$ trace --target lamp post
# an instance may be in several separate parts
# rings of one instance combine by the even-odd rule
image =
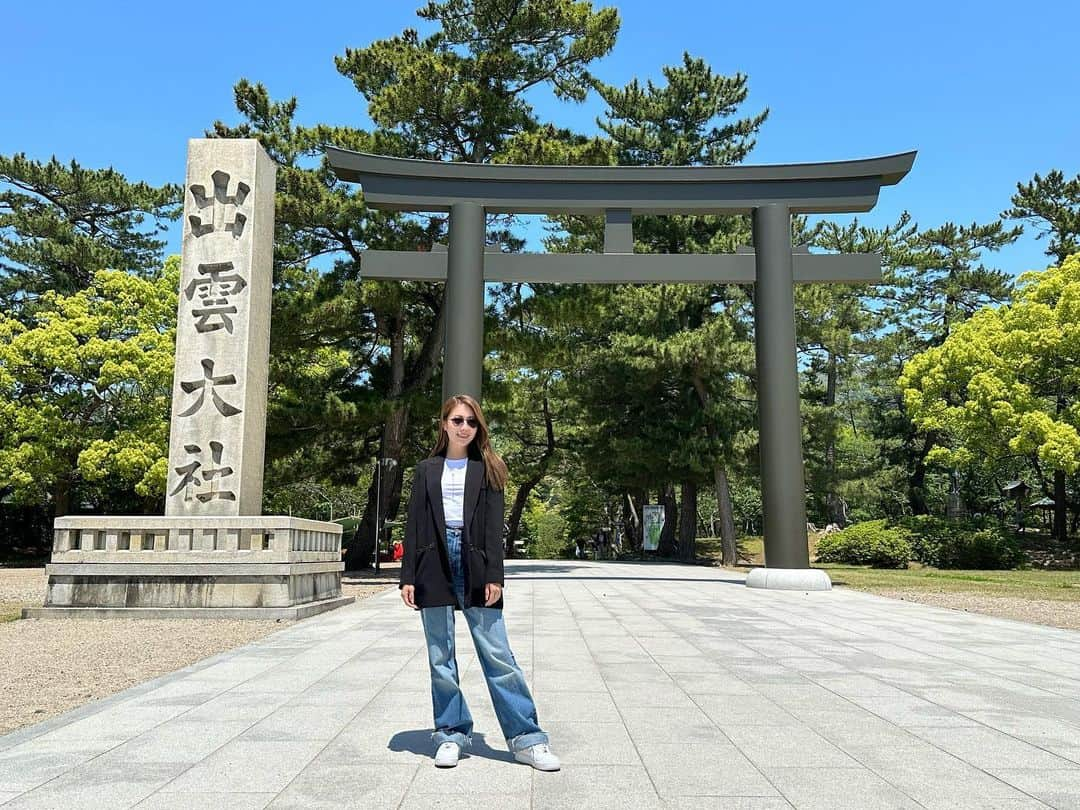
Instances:
[[[377,574],[380,570],[380,561],[379,556],[382,532],[381,511],[381,480],[382,470],[384,466],[389,470],[394,468],[397,463],[395,459],[391,458],[383,458],[378,460],[376,473],[377,483],[376,513],[375,520],[375,564],[374,569]]]

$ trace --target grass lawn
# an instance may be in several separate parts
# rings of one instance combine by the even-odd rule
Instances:
[[[838,565],[823,565],[815,566],[827,571],[834,585],[872,592],[904,590],[967,593],[1011,598],[1080,602],[1080,571],[1011,570],[1003,571],[941,570],[912,562],[907,570],[874,569],[862,566]]]
[[[907,570],[875,569],[863,566],[824,564],[812,566],[827,571],[834,585],[872,592],[894,592],[898,591],[977,594],[983,596],[1068,602],[1080,602],[1080,571],[1043,570],[1039,569],[996,571],[966,570],[939,570],[913,561]],[[739,539],[739,548],[747,566],[763,565],[764,558],[762,537],[748,537]],[[699,556],[720,560],[719,538],[697,538]],[[810,557],[814,558],[817,536],[810,536]]]

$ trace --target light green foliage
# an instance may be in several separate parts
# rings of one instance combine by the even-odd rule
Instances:
[[[1025,274],[1019,279],[1020,293],[1014,305],[984,309],[956,328],[951,336],[940,346],[913,357],[905,367],[900,380],[906,404],[917,425],[940,434],[944,439],[931,453],[932,460],[962,468],[978,459],[997,459],[1014,453],[1031,458],[1046,469],[1075,474],[1080,465],[1080,255],[1073,255],[1060,266]]]
[[[906,568],[912,555],[912,549],[903,529],[887,527],[885,519],[853,524],[839,532],[820,539],[816,549],[817,563],[842,563],[858,565],[868,565],[878,568]]]
[[[11,487],[17,500],[37,504],[58,490],[68,491],[81,480],[109,489],[133,487],[143,497],[163,493],[167,467],[168,415],[172,381],[179,264],[174,256],[157,276],[143,279],[120,271],[98,271],[89,287],[68,297],[50,291],[42,295],[30,326],[0,314],[0,488]]]
[[[568,524],[557,506],[544,502],[537,498],[532,498],[525,513],[524,521],[529,534],[532,539],[527,548],[528,556],[535,559],[558,559],[569,555],[571,542],[568,536]]]

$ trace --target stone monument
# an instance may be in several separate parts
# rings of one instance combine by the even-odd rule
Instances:
[[[261,515],[271,303],[276,166],[257,141],[248,139],[194,139],[189,142],[184,204],[182,255],[165,516],[69,516],[56,519],[45,607],[24,609],[23,617],[86,615],[301,618],[354,601],[341,596],[341,525],[297,518]]]

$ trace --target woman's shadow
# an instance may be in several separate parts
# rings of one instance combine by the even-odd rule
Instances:
[[[387,749],[397,752],[409,752],[424,756],[434,757],[435,749],[430,730],[409,730],[396,733],[390,740]],[[515,762],[513,754],[505,750],[492,749],[486,742],[484,734],[473,732],[471,747],[462,753],[462,757],[478,757],[507,762]]]

